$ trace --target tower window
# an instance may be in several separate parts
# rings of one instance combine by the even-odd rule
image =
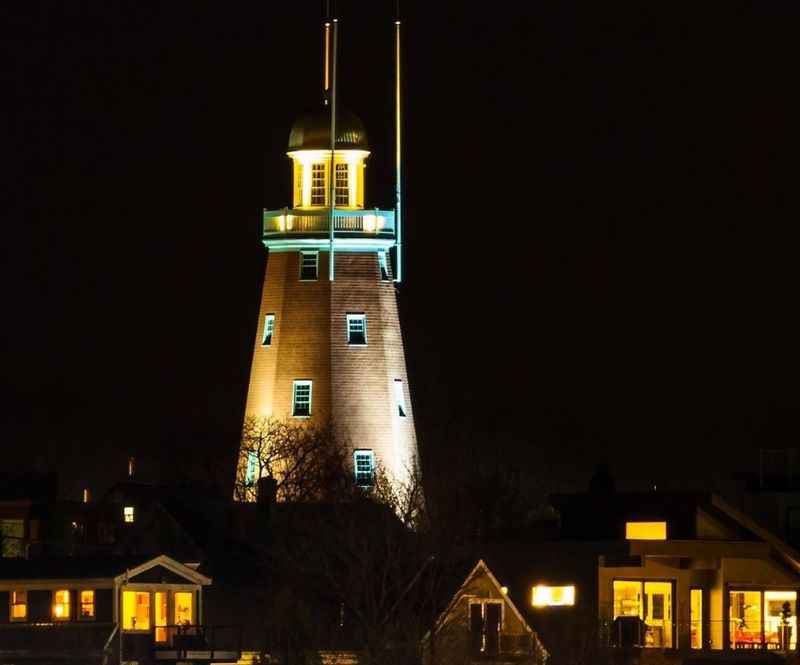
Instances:
[[[374,455],[372,450],[355,450],[354,455],[355,482],[357,486],[365,487],[372,486],[374,481]]]
[[[386,251],[379,251],[378,254],[378,259],[381,278],[382,281],[388,281],[389,279],[388,260]]]
[[[275,316],[274,314],[268,314],[265,316],[264,331],[262,341],[262,346],[270,346],[274,330]]]
[[[312,381],[298,380],[293,383],[293,406],[292,415],[295,417],[309,417],[311,413],[312,387]]]
[[[348,164],[336,164],[335,171],[336,180],[335,181],[335,185],[336,205],[349,206],[349,189]]]
[[[256,451],[249,451],[247,455],[247,463],[245,475],[245,483],[248,485],[252,485],[255,483],[256,475],[258,468],[258,455]]]
[[[347,314],[348,344],[356,346],[366,346],[367,342],[366,331],[366,318],[365,314]]]
[[[124,523],[133,523],[135,520],[135,511],[134,506],[124,506],[123,511]]]
[[[311,202],[312,205],[325,205],[325,164],[323,163],[312,164]]]
[[[313,281],[318,279],[318,252],[300,252],[300,279],[306,281]]]
[[[399,416],[404,417],[406,416],[406,405],[403,385],[403,381],[399,379],[395,379],[393,383],[394,397],[397,410]]]

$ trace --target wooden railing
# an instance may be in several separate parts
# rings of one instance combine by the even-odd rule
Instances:
[[[311,210],[291,209],[263,211],[263,236],[279,236],[329,233],[331,214],[329,209],[320,208]],[[335,235],[357,234],[369,236],[394,237],[395,230],[394,219],[394,211],[375,210],[357,210],[337,209],[333,211]]]

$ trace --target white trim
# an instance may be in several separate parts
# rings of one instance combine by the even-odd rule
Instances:
[[[355,347],[365,347],[368,345],[367,326],[367,318],[365,313],[346,313],[346,338],[348,346]],[[361,321],[363,325],[363,333],[364,343],[356,343],[351,341],[351,321]]]
[[[145,571],[160,565],[174,573],[187,579],[195,584],[204,585],[210,585],[212,582],[212,578],[208,577],[177,561],[165,555],[160,555],[141,564],[135,568],[129,570],[113,578],[116,584],[120,584],[126,580],[129,580]],[[126,582],[125,587],[134,585]]]
[[[312,415],[313,393],[313,381],[309,380],[293,380],[292,403],[292,418],[308,418]],[[298,386],[308,386],[308,413],[296,415],[295,413],[296,409],[296,398]]]
[[[327,238],[281,238],[277,239],[263,238],[262,242],[266,248],[273,252],[312,251],[329,251],[331,241]],[[334,242],[334,250],[357,252],[365,252],[388,251],[394,244],[394,240],[390,238],[336,238]]]

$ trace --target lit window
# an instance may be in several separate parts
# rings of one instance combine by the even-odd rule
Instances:
[[[313,281],[318,279],[318,252],[300,252],[300,279],[306,281]]]
[[[133,506],[126,506],[123,508],[124,522],[129,523],[133,523],[135,520],[135,510]]]
[[[25,621],[27,618],[27,591],[12,591],[10,595],[10,600],[11,606],[10,617],[11,621]]]
[[[150,592],[123,591],[123,630],[150,630]]]
[[[399,417],[406,417],[406,405],[403,385],[403,381],[399,379],[395,379],[393,383],[394,395],[395,402]]]
[[[348,344],[359,346],[364,346],[367,344],[366,329],[366,316],[363,314],[347,314]]]
[[[191,625],[193,622],[193,592],[174,592],[175,625]]]
[[[311,205],[325,205],[326,198],[325,185],[325,170],[326,165],[323,163],[317,163],[312,165],[311,201]]]
[[[82,590],[80,593],[80,618],[84,620],[93,619],[95,618],[94,590]]]
[[[378,254],[378,259],[381,278],[382,281],[388,281],[389,279],[388,260],[386,251],[379,251]]]
[[[575,585],[559,586],[538,585],[533,588],[532,599],[533,607],[566,606],[574,606],[575,602]]]
[[[164,591],[157,591],[155,594],[154,620],[155,626],[155,642],[166,642],[168,637],[168,632],[167,625],[169,624],[168,617],[168,592]]]
[[[262,341],[262,346],[270,346],[274,332],[275,314],[267,314],[265,317],[264,329]]]
[[[0,521],[0,554],[5,558],[25,557],[24,521],[20,519],[4,519]]]
[[[355,479],[355,484],[359,486],[366,487],[372,486],[374,479],[374,455],[372,450],[356,450],[354,453]]]
[[[296,176],[295,180],[296,190],[295,198],[297,206],[303,206],[303,167],[302,163],[297,163],[296,168]]]
[[[667,540],[667,526],[666,522],[626,522],[626,540]]]
[[[247,463],[245,477],[245,483],[252,486],[255,482],[256,476],[258,469],[258,455],[256,451],[249,451],[247,455]]]
[[[335,183],[336,205],[349,206],[349,189],[348,166],[347,164],[336,164],[335,170],[336,178]]]
[[[70,618],[70,594],[69,590],[58,590],[53,592],[53,600],[52,615],[54,620],[59,621],[68,621]]]
[[[702,589],[696,588],[690,589],[690,645],[692,649],[703,649],[703,593]]]
[[[673,583],[669,581],[614,580],[612,585],[613,595],[613,619],[611,631],[612,643],[617,646],[636,646],[652,648],[674,648],[673,603]]]
[[[295,417],[307,417],[311,415],[312,381],[294,381],[293,388],[293,406],[292,415]]]

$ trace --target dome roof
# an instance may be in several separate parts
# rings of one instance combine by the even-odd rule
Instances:
[[[289,137],[288,151],[298,150],[330,149],[331,145],[330,134],[331,119],[329,110],[325,109],[302,115],[292,126]],[[368,150],[368,146],[366,134],[363,124],[357,116],[343,109],[338,109],[336,116],[336,149]]]

